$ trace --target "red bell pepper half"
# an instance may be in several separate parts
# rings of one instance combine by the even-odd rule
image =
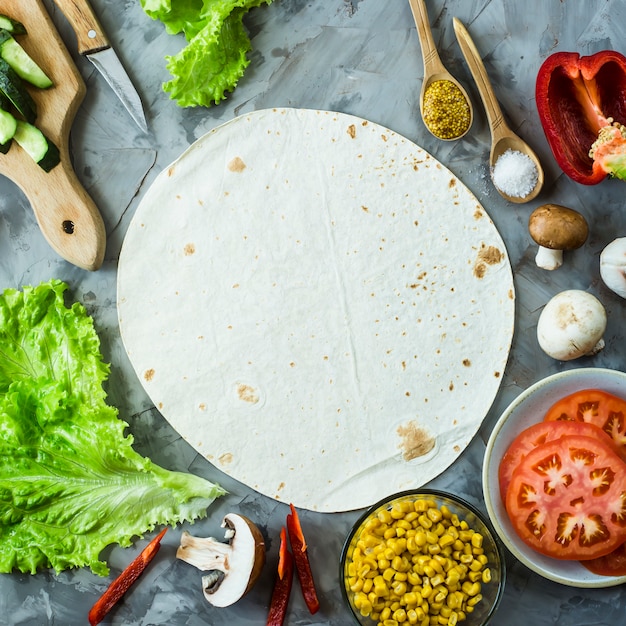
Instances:
[[[536,83],[536,102],[541,123],[548,142],[555,158],[564,173],[578,183],[592,185],[602,182],[609,175],[626,181],[626,57],[618,52],[607,50],[588,56],[581,56],[574,52],[557,52],[548,57],[539,68]]]
[[[168,528],[164,528],[143,550],[111,584],[99,600],[94,605],[89,612],[88,617],[90,625],[94,626],[102,621],[106,615],[121,598],[142,573],[146,567],[154,557],[160,548],[160,542]]]
[[[304,599],[311,614],[317,613],[320,606],[316,591],[307,551],[306,543],[297,512],[293,504],[290,504],[291,513],[287,515],[287,529],[291,545],[297,573]]]
[[[277,576],[272,595],[266,626],[282,626],[286,615],[293,581],[293,558],[287,547],[286,529],[283,527],[280,534],[281,540],[279,551],[279,558]]]

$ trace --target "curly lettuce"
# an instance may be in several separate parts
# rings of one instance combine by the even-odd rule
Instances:
[[[232,92],[249,64],[248,53],[251,49],[251,43],[243,22],[244,15],[252,8],[265,4],[270,4],[272,0],[141,0],[142,7],[148,16],[163,23],[169,34],[183,33],[188,43],[178,54],[166,57],[167,68],[173,78],[162,86],[181,107],[206,106],[217,104],[226,97],[226,92]]]
[[[90,317],[79,302],[67,308],[64,301],[65,283],[53,280],[35,287],[24,287],[23,291],[8,289],[0,297],[0,573],[16,570],[31,573],[51,567],[58,571],[74,567],[89,566],[94,573],[105,576],[109,571],[107,564],[99,559],[100,552],[110,544],[130,545],[132,538],[151,530],[158,524],[172,524],[206,516],[208,506],[225,492],[221,487],[195,475],[165,470],[132,449],[133,436],[125,433],[128,424],[119,418],[117,409],[107,404],[103,384],[109,375],[109,367],[102,359],[99,340]]]

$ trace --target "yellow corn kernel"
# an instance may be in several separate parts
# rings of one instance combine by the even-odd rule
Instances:
[[[471,543],[474,548],[482,548],[483,542],[483,535],[477,532],[474,532],[471,538]]]
[[[416,545],[420,548],[424,547],[427,543],[427,539],[426,532],[422,531],[418,531],[416,535],[415,536],[415,541]]]
[[[443,517],[442,513],[441,512],[436,506],[429,508],[426,513],[429,519],[433,522],[440,522]]]
[[[477,604],[482,600],[482,594],[478,593],[478,594],[472,597],[467,600],[467,607],[473,607]]]
[[[403,623],[407,621],[407,614],[404,608],[398,608],[397,610],[393,612],[392,617],[395,621],[399,623]]]
[[[441,535],[439,541],[439,545],[443,548],[454,545],[455,540],[453,536],[446,532],[445,533]]]
[[[483,583],[487,583],[491,582],[492,578],[492,576],[490,568],[485,568],[482,572],[482,574],[481,579]]]
[[[396,537],[396,528],[394,527],[390,527],[385,530],[385,531],[383,535],[384,539],[388,540]]]
[[[475,596],[481,592],[481,583],[477,582],[472,583],[467,581],[462,584],[462,589],[464,593],[471,597]]]
[[[383,571],[382,575],[384,579],[388,582],[389,582],[394,579],[395,571],[392,566],[389,568]]]
[[[388,510],[382,510],[377,513],[378,520],[383,523],[387,524],[391,524],[393,522],[393,518]]]
[[[405,582],[401,581],[396,581],[392,586],[392,590],[395,594],[399,596],[403,596],[407,591],[407,586]]]
[[[473,571],[470,571],[467,576],[468,579],[472,582],[482,581],[482,572],[478,571],[477,572]]]
[[[351,583],[349,588],[354,594],[363,590],[364,580],[364,579],[359,578],[355,578],[355,582]]]
[[[418,516],[418,522],[422,528],[426,529],[426,530],[430,529],[433,525],[433,523],[428,517],[426,512],[425,512]]]

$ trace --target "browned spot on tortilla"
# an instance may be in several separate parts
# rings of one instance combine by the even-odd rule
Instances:
[[[201,403],[200,405],[199,403],[199,408],[201,411],[205,411],[207,407],[205,403]]]
[[[470,359],[466,359],[468,358],[464,359],[463,358],[462,364],[466,367],[467,367],[471,366],[471,362]]]
[[[401,439],[401,443],[398,447],[402,449],[403,453],[402,456],[406,462],[426,454],[434,448],[435,444],[435,439],[426,430],[422,428],[414,421],[411,421],[398,427],[397,432]]]
[[[449,385],[449,391],[453,391],[454,389],[454,383],[451,381]]]
[[[281,482],[278,487],[277,491],[280,491],[284,489],[285,485],[285,483],[283,482]]]
[[[503,252],[495,246],[486,246],[483,244],[478,254],[474,267],[474,275],[478,278],[482,278],[485,274],[488,266],[497,264],[501,262],[504,256]]]
[[[233,454],[228,452],[223,454],[219,456],[218,460],[220,464],[225,465],[231,463],[233,459]]]
[[[381,134],[381,138],[385,143],[388,139],[388,138],[384,133],[382,136]]]
[[[499,371],[495,371],[497,372],[494,372],[494,377],[496,378],[500,378],[501,374]]]
[[[259,403],[259,396],[256,389],[248,385],[242,383],[238,385],[237,389],[237,393],[240,400],[253,404]]]
[[[354,139],[356,136],[356,128],[354,124],[348,125],[347,132],[350,137]]]
[[[454,446],[453,449],[456,453],[460,453],[461,451],[461,449],[459,445],[458,444]]]
[[[185,256],[190,256],[194,254],[196,250],[195,245],[196,244],[191,243],[187,243],[184,248],[184,252]]]
[[[450,189],[456,186],[456,179],[452,178],[451,178],[448,185]]]
[[[175,171],[175,167],[173,166],[168,169],[168,177],[170,177],[174,175]]]
[[[149,382],[153,379],[155,374],[155,371],[152,367],[144,372],[144,379]]]
[[[481,219],[484,217],[484,212],[477,208],[475,212],[474,213],[474,217],[476,220]]]
[[[361,207],[364,212],[368,212],[369,211],[368,207],[364,206]]]
[[[246,167],[246,165],[242,159],[238,155],[230,161],[227,166],[230,171],[239,173],[243,171]]]

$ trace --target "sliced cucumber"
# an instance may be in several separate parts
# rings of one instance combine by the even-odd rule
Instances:
[[[52,81],[33,59],[13,37],[9,31],[0,28],[0,55],[16,73],[19,76],[26,81],[39,88],[46,89],[53,85]]]
[[[22,23],[6,15],[0,14],[0,28],[1,28],[13,34],[17,35],[26,34],[26,29]]]
[[[17,129],[17,121],[11,113],[0,108],[0,144],[5,144],[11,141]]]
[[[33,125],[17,119],[17,128],[13,138],[44,171],[48,172],[60,162],[60,155],[57,146],[51,141],[37,128]]]
[[[21,78],[15,72],[4,59],[0,57],[0,90],[27,122],[34,123],[36,116],[36,104],[26,89]]]

